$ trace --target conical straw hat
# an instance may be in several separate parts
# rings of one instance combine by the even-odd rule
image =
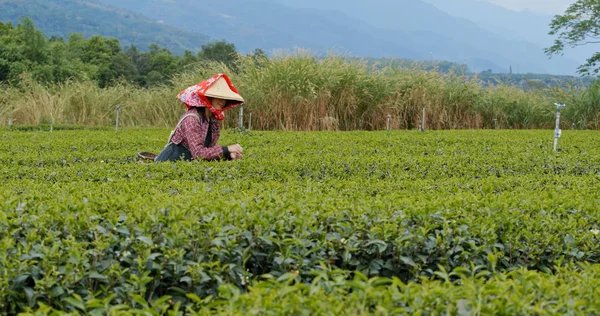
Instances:
[[[184,103],[188,108],[193,107],[211,107],[208,97],[222,98],[228,101],[226,105],[222,110],[226,110],[241,105],[244,101],[244,100],[225,74],[217,74],[212,77],[186,89],[180,92],[177,97],[180,101]]]
[[[245,102],[241,95],[231,90],[231,89],[226,81],[223,77],[218,78],[205,92],[205,96],[210,97],[242,102]]]

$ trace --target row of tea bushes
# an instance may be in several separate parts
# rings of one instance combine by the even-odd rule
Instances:
[[[393,133],[224,133],[223,143],[241,143],[247,151],[244,161],[141,164],[134,157],[138,151],[161,149],[169,130],[130,130],[117,134],[107,131],[80,131],[30,132],[1,131],[0,180],[0,313],[12,313],[39,308],[41,304],[60,310],[88,308],[96,310],[99,303],[132,308],[159,306],[160,298],[169,297],[164,306],[215,308],[225,312],[251,310],[249,305],[218,302],[222,291],[246,291],[268,285],[260,280],[293,276],[297,283],[288,288],[302,299],[319,294],[302,287],[315,282],[318,271],[339,270],[346,277],[358,272],[368,278],[385,277],[415,287],[424,286],[429,278],[444,280],[444,271],[458,271],[476,266],[499,278],[509,278],[526,267],[542,280],[578,263],[598,263],[600,225],[598,184],[600,159],[596,133],[580,132],[564,135],[560,152],[552,153],[547,131]],[[249,301],[269,294],[255,291],[239,295]],[[458,306],[458,297],[449,297],[449,305]],[[358,311],[373,311],[368,304]],[[208,303],[198,305],[196,297]]]
[[[600,313],[600,287],[596,287],[596,281],[600,276],[600,265],[569,265],[560,268],[553,275],[521,269],[504,274],[491,273],[479,267],[461,268],[451,272],[438,271],[435,278],[424,278],[418,283],[405,283],[396,278],[368,278],[358,272],[351,274],[341,271],[320,270],[313,273],[315,279],[310,283],[297,282],[294,274],[288,274],[276,279],[254,282],[245,293],[230,285],[222,285],[215,296],[201,298],[194,294],[185,294],[193,303],[186,306],[172,300],[172,295],[148,301],[140,295],[130,294],[130,304],[110,305],[110,298],[100,299],[84,299],[76,295],[68,300],[65,310],[92,315],[120,314],[161,315],[204,315],[211,314],[234,315],[307,315],[317,314],[328,315],[473,315],[485,314],[518,315],[542,315],[549,314],[572,315],[592,315]],[[22,315],[49,315],[61,311],[44,304]]]

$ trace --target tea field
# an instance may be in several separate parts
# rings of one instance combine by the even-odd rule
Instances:
[[[592,131],[563,131],[558,152],[552,152],[552,131],[506,131],[279,132],[223,133],[220,144],[240,143],[246,151],[242,161],[155,163],[145,164],[136,160],[137,151],[160,151],[169,135],[169,129],[71,130],[55,128],[51,134],[48,130],[0,131],[0,314],[162,315],[205,314],[248,315],[375,314],[447,315],[600,314],[600,148],[600,133]]]

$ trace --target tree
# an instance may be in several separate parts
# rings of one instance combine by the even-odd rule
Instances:
[[[215,41],[217,42],[202,45],[202,50],[198,53],[198,57],[202,59],[214,61],[221,62],[228,66],[231,69],[235,71],[237,69],[235,63],[237,59],[238,55],[237,51],[234,44],[223,41]]]
[[[0,22],[0,36],[3,36],[9,34],[13,29],[13,27],[11,23],[10,22],[6,23],[6,24],[1,21]]]
[[[253,61],[257,66],[262,67],[269,61],[267,54],[261,49],[257,48],[256,49],[252,51],[251,56]]]
[[[84,62],[97,66],[96,74],[92,74],[92,79],[98,80],[99,87],[105,87],[107,86],[118,77],[117,71],[114,70],[113,65],[113,58],[120,50],[120,46],[117,41],[99,36],[92,36],[87,42],[82,58]]]
[[[131,45],[125,48],[124,52],[132,61],[135,69],[136,75],[134,82],[141,86],[147,86],[147,80],[146,76],[149,71],[150,66],[149,63],[149,57],[147,53],[142,54],[135,45],[131,44]]]
[[[46,49],[46,40],[42,33],[36,29],[32,21],[27,18],[23,18],[20,24],[15,28],[8,24],[3,24],[1,28],[0,41],[0,81],[18,82],[21,74],[25,72],[29,72],[38,66],[44,66],[48,61]],[[43,67],[39,72],[45,80],[52,79],[47,67]]]
[[[136,82],[139,74],[138,73],[134,63],[130,56],[123,52],[119,52],[119,53],[113,56],[111,68],[116,74],[117,78],[122,78],[130,82]]]
[[[32,20],[26,17],[25,17],[17,27],[17,31],[24,44],[22,54],[23,52],[24,57],[32,62],[41,64],[45,62],[47,57],[44,53],[44,48],[46,44],[46,39],[42,32],[38,30]]]
[[[96,35],[87,39],[80,33],[70,34],[67,40],[60,36],[45,37],[29,18],[25,18],[16,26],[0,21],[0,83],[19,84],[23,73],[40,83],[49,84],[65,81],[71,79],[91,79],[101,87],[107,87],[121,80],[126,80],[144,87],[155,85],[169,84],[172,76],[184,70],[186,65],[198,64],[199,58],[190,51],[186,51],[184,56],[175,56],[168,49],[152,43],[147,52],[140,52],[136,46],[131,45],[122,50],[119,40]],[[220,61],[234,68],[237,55],[234,45],[223,42],[218,42],[205,47],[205,51],[200,53],[204,58]]]
[[[574,48],[575,47],[590,44],[600,44],[600,0],[578,0],[569,6],[564,15],[556,15],[550,24],[551,30],[549,34],[558,36],[551,47],[545,49],[546,54],[550,56],[560,54],[562,55],[566,47]],[[596,53],[588,59],[586,63],[582,65],[578,68],[578,72],[583,75],[598,74],[600,70],[598,63],[600,63],[600,53]]]
[[[171,54],[167,51],[161,51],[154,54],[151,53],[149,63],[150,67],[150,71],[148,74],[148,85],[165,84],[178,69],[177,61],[176,57]]]
[[[68,56],[69,59],[75,59],[83,61],[83,57],[86,49],[87,41],[82,34],[78,33],[72,33],[68,38],[67,46]]]
[[[195,64],[198,62],[198,58],[191,52],[192,51],[186,50],[181,58],[179,62],[179,66],[181,69],[185,69],[185,68]]]

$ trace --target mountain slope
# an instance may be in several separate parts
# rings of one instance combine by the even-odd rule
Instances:
[[[542,46],[517,38],[508,39],[504,36],[490,31],[467,19],[453,16],[424,1],[418,0],[391,1],[387,0],[372,0],[368,2],[360,0],[331,0],[327,1],[313,0],[276,0],[291,7],[342,11],[350,17],[359,18],[374,26],[394,31],[401,30],[410,34],[438,34],[438,39],[445,38],[444,44],[433,42],[428,38],[422,40],[430,43],[433,54],[441,59],[458,58],[449,60],[458,61],[462,59],[482,58],[490,60],[503,65],[507,68],[511,66],[525,72],[546,72],[566,74],[572,74],[578,64],[576,61],[565,58],[554,58],[550,60],[545,55]],[[456,42],[462,49],[452,52],[446,48],[449,42]],[[437,0],[445,3],[444,7],[453,7],[456,1]],[[476,10],[471,12],[480,12]]]
[[[422,54],[401,41],[393,41],[383,38],[372,37],[374,31],[366,26],[360,27],[361,21],[356,19],[350,19],[339,13],[333,16],[314,10],[293,9],[269,0],[235,0],[227,2],[179,0],[166,1],[156,0],[133,0],[125,2],[118,0],[99,0],[105,3],[138,12],[149,17],[162,20],[169,24],[195,31],[199,31],[217,39],[223,39],[234,43],[241,52],[248,52],[256,48],[267,50],[305,48],[323,52],[333,50],[358,56],[382,57],[389,56],[400,56],[408,58],[417,58]]]
[[[162,20],[176,26],[205,33],[214,38],[223,39],[232,42],[243,52],[248,52],[256,48],[267,50],[281,49],[308,48],[321,52],[333,49],[356,56],[371,57],[390,57],[428,60],[433,47],[437,54],[435,59],[447,59],[459,62],[481,60],[486,65],[494,65],[493,71],[506,71],[508,66],[498,66],[483,57],[464,56],[456,50],[467,49],[476,52],[478,48],[458,43],[438,34],[431,34],[444,40],[427,41],[420,35],[428,35],[376,27],[358,17],[352,17],[340,11],[290,7],[274,0],[234,0],[226,2],[179,0],[133,0],[125,2],[118,0],[99,0],[105,3],[134,11],[149,17]],[[440,53],[447,50],[448,54]],[[476,66],[481,63],[471,63]]]
[[[551,43],[553,39],[548,35],[549,29],[549,25],[552,18],[553,17],[534,13],[530,11],[524,11],[518,12],[481,0],[455,0],[451,1],[443,0],[424,0],[441,10],[453,16],[467,19],[488,30],[498,34],[502,34],[506,39],[530,41],[540,46],[545,46]]]
[[[494,72],[507,72],[509,67],[518,72],[573,74],[579,62],[559,56],[549,60],[543,51],[543,47],[524,38],[506,35],[516,32],[491,30],[492,26],[482,27],[468,18],[454,16],[422,0],[370,0],[243,0],[216,1],[200,0],[66,0],[40,1],[0,0],[0,20],[9,12],[4,4],[30,3],[41,8],[31,14],[38,26],[45,31],[58,29],[54,20],[61,21],[65,19],[60,10],[52,7],[68,5],[66,19],[71,26],[81,22],[81,26],[73,31],[87,30],[98,32],[101,26],[111,25],[113,33],[105,35],[119,37],[124,45],[142,37],[154,36],[157,25],[168,29],[167,36],[161,36],[153,41],[168,47],[175,46],[198,50],[207,37],[198,37],[195,33],[206,34],[213,39],[221,39],[234,43],[240,51],[246,53],[258,48],[269,51],[281,49],[288,50],[306,48],[322,53],[332,50],[358,57],[385,57],[424,60],[435,59],[467,64],[471,70],[480,71],[490,69]],[[73,8],[95,8],[99,16],[112,12],[109,18],[83,17]],[[186,30],[186,32],[122,11],[112,9],[107,5],[130,11]],[[133,19],[141,19],[150,24],[127,29],[121,25],[126,25]],[[469,0],[455,0],[468,5]],[[60,35],[69,33],[65,29]],[[130,29],[145,31],[136,32]]]
[[[65,37],[77,31],[87,37],[95,35],[118,38],[123,46],[133,44],[142,50],[146,50],[150,44],[155,43],[163,47],[169,48],[174,54],[181,54],[186,50],[198,51],[202,44],[209,40],[208,36],[166,25],[141,16],[137,14],[110,7],[97,2],[80,0],[0,0],[0,20],[17,24],[22,17],[27,16],[48,36],[58,36]]]
[[[453,16],[467,19],[490,31],[509,39],[528,41],[536,44],[541,47],[548,47],[552,45],[555,37],[548,34],[550,30],[550,26],[553,16],[536,13],[527,10],[518,12],[481,0],[455,0],[451,1],[443,0],[424,0],[434,5],[441,10]],[[597,48],[592,45],[587,45],[578,48],[566,50],[564,56],[567,58],[576,60],[578,63],[582,63],[593,54],[597,52]]]

